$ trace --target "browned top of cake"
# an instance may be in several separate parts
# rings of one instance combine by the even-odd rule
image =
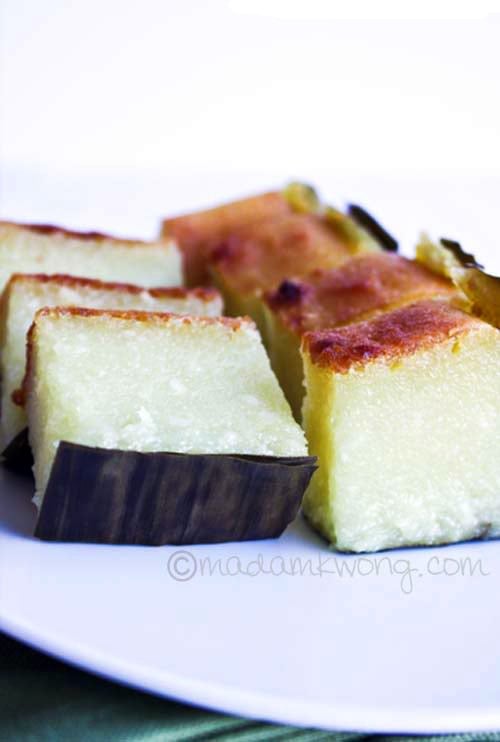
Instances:
[[[221,325],[232,331],[237,331],[245,327],[256,329],[255,323],[248,317],[231,318],[227,317],[206,317],[183,315],[165,312],[150,312],[139,310],[107,310],[70,306],[72,307],[44,307],[37,311],[27,335],[27,358],[25,375],[20,389],[15,390],[12,395],[13,402],[21,407],[25,405],[33,363],[34,340],[39,319],[46,316],[56,319],[69,316],[85,318],[92,317],[139,322],[152,325],[168,325],[173,322],[179,325],[188,325],[195,324],[204,326],[211,325]]]
[[[292,213],[252,224],[228,236],[211,254],[212,269],[229,286],[235,290],[244,293],[249,293],[274,289],[284,278],[299,278],[315,270],[332,268],[352,256],[349,247],[324,220],[313,214]]]
[[[12,275],[4,291],[8,292],[13,285],[20,283],[34,281],[38,283],[54,283],[60,286],[77,289],[82,288],[88,288],[105,291],[120,291],[136,295],[147,292],[152,298],[175,298],[183,299],[191,297],[207,302],[221,296],[215,288],[205,287],[198,287],[191,289],[180,287],[162,287],[146,288],[132,284],[116,282],[107,282],[96,279],[60,274],[26,274],[18,273]]]
[[[335,330],[305,333],[303,340],[303,348],[310,356],[313,363],[343,374],[356,365],[364,365],[371,361],[379,359],[394,359],[431,346],[463,333],[471,326],[481,322],[444,301],[424,300],[380,315],[370,320],[346,326]]]
[[[67,316],[107,318],[128,321],[134,321],[152,324],[162,324],[167,325],[173,322],[177,324],[222,325],[233,330],[238,330],[245,326],[250,326],[255,328],[255,324],[250,317],[214,317],[183,315],[170,312],[153,312],[142,310],[131,310],[101,309],[82,307],[70,306],[66,307],[44,307],[37,311],[30,331],[41,317],[48,316],[55,319]]]
[[[429,296],[452,294],[455,290],[448,280],[436,275],[420,264],[397,255],[385,253],[370,253],[352,259],[329,271],[316,271],[303,281],[285,280],[277,290],[267,294],[266,299],[268,305],[286,327],[299,335],[309,331],[333,328],[372,312],[402,302],[414,301]]]
[[[255,222],[282,214],[290,213],[291,207],[280,191],[266,193],[235,201],[214,208],[163,220],[162,236],[173,238],[183,251],[185,272],[188,284],[206,283],[209,279],[206,262],[210,251],[231,233],[240,228]]]
[[[19,223],[8,221],[0,221],[0,228],[12,228],[31,232],[45,236],[57,236],[84,241],[99,242],[107,241],[123,245],[150,245],[154,244],[143,240],[122,238],[95,231],[80,231],[72,230],[59,226],[47,224],[37,224]]]
[[[178,241],[181,247],[194,243],[223,239],[227,233],[239,227],[268,217],[290,212],[290,206],[280,191],[265,193],[224,204],[210,209],[170,218],[164,220],[162,226],[163,236],[171,236]]]

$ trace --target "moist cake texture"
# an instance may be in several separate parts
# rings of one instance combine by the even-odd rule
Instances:
[[[93,279],[78,278],[64,275],[16,274],[9,281],[4,291],[0,305],[0,364],[2,380],[0,427],[0,451],[4,450],[17,434],[26,427],[27,422],[24,410],[13,402],[12,395],[20,386],[24,377],[26,357],[26,335],[38,308],[54,306],[78,306],[109,309],[137,309],[195,315],[217,316],[222,314],[222,299],[215,289],[152,288],[148,289],[128,284],[108,283]]]
[[[147,287],[160,286],[174,286],[182,284],[181,256],[174,242],[170,240],[149,243],[115,238],[95,232],[75,232],[48,225],[27,225],[2,221],[0,225],[0,291],[4,288],[11,275],[18,273],[62,273],[77,276],[85,276],[104,280],[129,282]]]
[[[304,404],[304,426],[312,455],[319,456],[319,471],[315,474],[304,499],[303,510],[310,523],[340,550],[362,552],[405,546],[440,544],[475,538],[500,536],[500,331],[487,324],[442,301],[421,301],[363,322],[330,331],[306,333],[302,345],[307,393]]]
[[[43,496],[59,441],[103,448],[145,452],[162,451],[185,453],[234,453],[273,456],[305,456],[307,451],[303,432],[293,420],[289,407],[274,375],[254,324],[249,319],[201,318],[139,312],[115,312],[76,308],[56,308],[39,310],[29,334],[27,371],[23,391],[28,415],[30,442],[33,451],[37,497]]]

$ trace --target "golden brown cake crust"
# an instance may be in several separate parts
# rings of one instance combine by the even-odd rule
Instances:
[[[345,373],[352,367],[357,365],[362,366],[374,360],[385,359],[389,360],[404,356],[459,335],[474,325],[484,324],[444,301],[428,300],[415,303],[378,316],[370,320],[346,326],[336,330],[305,333],[302,349],[309,354],[313,363],[336,372]]]
[[[273,216],[290,212],[290,206],[280,191],[274,191],[231,202],[209,209],[166,219],[162,223],[162,236],[177,238],[182,248],[187,244],[221,239],[229,232],[240,226]]]
[[[45,307],[37,311],[27,335],[27,358],[25,375],[21,387],[13,392],[12,397],[13,402],[20,406],[24,406],[27,398],[29,382],[33,365],[33,355],[34,339],[37,328],[37,321],[42,317],[47,316],[57,318],[66,316],[89,317],[99,317],[113,319],[142,322],[152,324],[161,324],[168,325],[173,321],[179,324],[188,325],[192,324],[205,325],[222,325],[233,331],[237,331],[246,327],[256,329],[255,323],[248,317],[231,318],[227,317],[207,317],[183,315],[164,312],[150,312],[139,310],[107,310],[71,306],[67,307]]]
[[[180,324],[223,325],[234,330],[238,330],[247,325],[255,327],[253,320],[249,317],[215,317],[180,315],[173,312],[152,312],[144,310],[129,310],[101,309],[72,306],[65,307],[44,307],[36,312],[34,323],[42,316],[50,316],[54,318],[66,316],[98,317],[146,322],[153,324],[168,324],[173,321]]]
[[[373,253],[357,257],[330,271],[315,271],[303,281],[284,281],[278,289],[267,294],[266,301],[270,309],[279,316],[282,323],[290,330],[300,335],[304,332],[332,328],[350,322],[355,318],[406,300],[414,301],[431,296],[452,294],[456,291],[450,281],[437,275],[418,263],[397,255],[385,253]]]
[[[117,290],[133,294],[147,293],[154,298],[186,298],[193,297],[203,301],[208,301],[221,297],[220,293],[215,288],[207,287],[198,287],[191,289],[180,287],[162,287],[146,288],[133,284],[102,281],[98,279],[71,276],[66,274],[28,274],[18,273],[12,275],[4,291],[8,292],[13,285],[20,283],[34,281],[41,283],[54,283],[72,288],[92,288],[97,290],[110,291]]]
[[[115,243],[121,245],[150,245],[155,243],[137,239],[121,238],[107,234],[95,231],[82,231],[70,230],[61,226],[46,224],[38,224],[20,223],[9,221],[0,221],[0,228],[13,228],[22,231],[27,231],[46,236],[59,236],[84,241],[101,242],[105,241]]]
[[[291,207],[280,191],[272,191],[232,202],[210,209],[167,219],[162,222],[162,237],[174,239],[182,250],[188,284],[205,283],[210,279],[206,265],[210,251],[231,233],[252,223],[291,212]]]
[[[229,285],[236,291],[244,293],[273,289],[286,277],[301,277],[319,268],[324,269],[332,268],[351,256],[350,249],[326,222],[319,217],[311,214],[290,213],[286,215],[254,223],[231,234],[212,252],[211,261],[214,270]]]

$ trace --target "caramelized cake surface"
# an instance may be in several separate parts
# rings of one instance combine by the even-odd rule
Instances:
[[[406,304],[425,297],[452,297],[456,291],[450,281],[433,273],[418,263],[394,254],[380,252],[360,255],[329,271],[316,271],[302,280],[285,280],[276,291],[266,294],[264,307],[265,331],[273,368],[292,406],[296,419],[300,419],[300,413],[303,395],[303,370],[300,355],[300,338],[305,332],[329,329],[362,319],[401,304]]]
[[[233,316],[249,314],[257,324],[267,347],[271,344],[266,332],[265,311],[263,293],[275,288],[286,278],[300,278],[317,269],[328,269],[338,265],[352,257],[361,244],[330,226],[323,217],[307,213],[293,213],[253,224],[232,234],[211,253],[211,270],[215,284],[222,292],[227,313]],[[359,233],[360,241],[364,240]]]
[[[209,211],[196,213],[165,221],[162,234],[174,236],[182,247],[188,274],[188,282],[192,282],[194,274],[206,281],[209,275],[223,294],[227,314],[234,316],[249,314],[256,322],[266,342],[262,293],[274,289],[285,279],[300,278],[315,270],[327,270],[360,253],[379,251],[384,247],[376,238],[347,214],[321,203],[314,189],[301,183],[291,183],[282,192],[273,192],[220,207]]]
[[[224,240],[231,233],[254,222],[291,212],[290,206],[281,192],[276,191],[262,194],[221,205],[214,208],[164,220],[162,226],[162,236],[175,240],[183,252],[185,273],[188,285],[198,285],[207,283],[210,277],[206,265],[210,251]]]
[[[329,332],[308,333],[302,341],[307,394],[304,403],[304,425],[312,454],[319,456],[320,471],[314,476],[303,503],[304,512],[314,527],[341,550],[361,552],[402,546],[436,544],[500,535],[500,331],[444,303],[423,301],[362,323]]]
[[[217,280],[227,284],[233,291],[244,294],[264,291],[273,289],[285,278],[301,277],[319,268],[328,268],[338,265],[353,255],[350,246],[340,237],[319,217],[309,214],[291,214],[259,222],[231,234],[212,254],[213,271]]]
[[[449,281],[436,275],[418,263],[398,255],[383,253],[372,253],[357,257],[330,271],[317,271],[300,281],[286,281],[276,290],[267,294],[266,303],[269,308],[287,328],[301,335],[306,332],[330,328],[347,323],[358,317],[402,301],[415,300],[427,296],[452,295],[456,291]]]
[[[333,330],[305,333],[303,345],[315,365],[326,367],[336,372],[343,373],[347,371],[353,366],[361,366],[377,359],[392,361],[461,334],[469,327],[481,325],[478,320],[443,301],[428,300],[415,303],[378,316],[373,319]]]
[[[99,231],[81,231],[73,230],[57,225],[42,223],[20,223],[1,220],[0,226],[5,229],[21,229],[25,231],[44,236],[61,237],[82,241],[99,242],[112,242],[131,246],[144,245],[151,244],[143,240],[138,240],[113,236]]]

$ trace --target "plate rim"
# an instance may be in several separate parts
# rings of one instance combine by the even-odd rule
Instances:
[[[200,707],[208,711],[238,716],[261,722],[349,733],[361,732],[376,734],[451,734],[455,733],[496,732],[500,730],[500,706],[456,711],[454,707],[424,707],[393,710],[331,704],[307,701],[302,703],[281,696],[238,690],[230,686],[205,682],[137,665],[100,652],[94,653],[88,645],[59,640],[26,621],[11,619],[0,609],[0,630],[12,638],[20,641],[34,649],[78,669],[123,686],[172,701]]]

